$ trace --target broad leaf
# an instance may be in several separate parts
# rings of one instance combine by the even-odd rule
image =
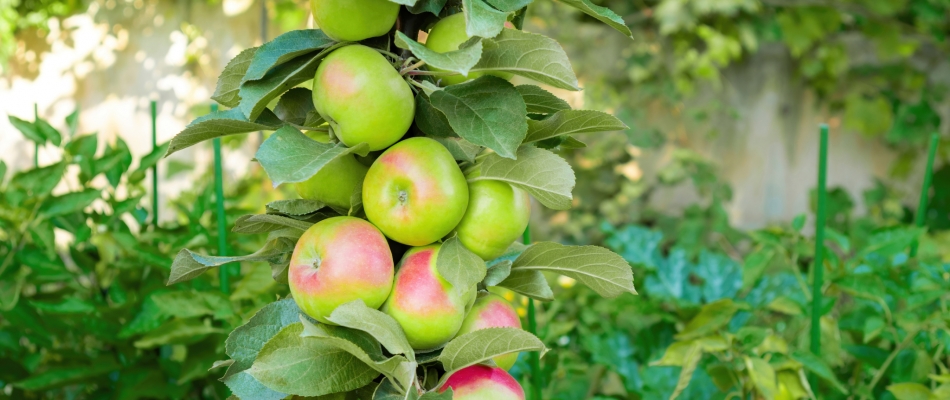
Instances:
[[[434,138],[439,137],[452,137],[454,132],[445,114],[433,106],[428,96],[424,92],[420,92],[415,96],[416,110],[414,123],[417,128],[427,135]]]
[[[540,271],[528,270],[511,270],[509,275],[501,282],[496,286],[505,287],[515,292],[540,301],[552,301],[554,298],[553,292],[544,276]]]
[[[572,69],[569,59],[561,46],[554,40],[545,36],[512,29],[504,29],[495,39],[484,39],[482,57],[471,72],[506,72],[518,75],[562,89],[573,90],[579,90],[577,78]]]
[[[331,322],[342,326],[359,330],[370,334],[392,354],[405,354],[410,361],[415,361],[414,352],[398,323],[391,317],[381,311],[369,308],[359,299],[340,306],[335,309],[327,319]]]
[[[332,393],[349,391],[363,387],[380,373],[368,367],[352,355],[319,338],[300,337],[304,326],[300,323],[294,323],[284,328],[263,346],[248,373],[264,385],[273,390],[301,396],[319,396]]]
[[[312,79],[321,60],[331,52],[346,44],[336,44],[316,53],[308,53],[271,69],[262,79],[242,83],[239,93],[241,99],[239,108],[246,117],[253,120],[265,110],[269,102],[296,85]]]
[[[687,340],[701,337],[714,332],[725,326],[742,307],[731,299],[721,299],[703,306],[698,313],[675,337],[678,340]]]
[[[243,77],[243,82],[262,79],[268,71],[297,57],[327,47],[335,42],[319,29],[306,29],[304,30],[292,30],[277,37],[273,40],[259,47],[255,53]]]
[[[376,388],[373,393],[371,400],[419,400],[420,396],[418,394],[416,389],[405,391],[401,390],[398,386],[388,379],[384,379]]]
[[[443,112],[449,124],[458,135],[472,143],[490,148],[503,157],[514,159],[517,150],[524,138],[528,128],[525,117],[526,107],[523,99],[510,83],[503,79],[492,76],[483,76],[472,81],[447,87],[443,90],[433,92],[430,96],[431,106]]]
[[[932,393],[928,387],[919,383],[911,382],[903,382],[889,385],[886,389],[898,400],[935,400],[939,398]]]
[[[272,180],[274,187],[287,182],[301,182],[307,180],[318,172],[326,165],[339,157],[353,153],[365,156],[368,152],[368,146],[364,143],[349,148],[341,144],[321,143],[309,138],[298,130],[292,127],[285,126],[274,133],[259,148],[255,156]]]
[[[558,210],[565,210],[571,208],[572,192],[575,182],[574,173],[569,164],[560,157],[549,151],[528,146],[518,149],[516,160],[510,160],[494,154],[489,154],[478,166],[477,173],[470,174],[469,181],[486,180],[500,180],[523,189],[533,196],[546,207]]]
[[[40,135],[50,142],[55,146],[59,146],[62,142],[62,136],[60,132],[49,124],[46,120],[40,119],[35,120],[35,126]]]
[[[163,324],[158,328],[152,331],[133,343],[136,348],[143,349],[152,348],[169,344],[185,344],[197,342],[207,335],[215,333],[223,333],[222,329],[211,326],[196,319],[174,319]]]
[[[288,199],[284,200],[278,200],[267,203],[266,208],[267,212],[272,214],[277,213],[286,215],[297,216],[310,214],[322,209],[327,206],[320,201],[304,199]]]
[[[305,231],[313,225],[312,223],[278,215],[268,214],[261,214],[259,215],[247,215],[239,217],[234,226],[231,232],[248,234],[263,233],[274,231],[285,228],[290,228]]]
[[[541,242],[529,246],[514,262],[512,266],[512,274],[516,271],[549,271],[570,277],[586,285],[602,296],[609,297],[614,297],[624,293],[636,293],[633,283],[632,269],[622,257],[604,248],[595,246],[567,246],[552,242]]]
[[[49,389],[92,378],[112,372],[120,368],[120,365],[111,359],[99,359],[98,362],[92,363],[88,365],[52,368],[42,372],[38,372],[29,376],[27,379],[13,383],[14,386],[27,391],[40,392]]]
[[[756,390],[762,398],[770,399],[775,398],[778,393],[775,371],[769,363],[761,358],[745,356],[744,362],[753,384]]]
[[[396,43],[401,47],[408,48],[419,60],[423,61],[428,65],[443,70],[457,72],[464,76],[468,76],[469,71],[477,63],[481,56],[482,50],[482,46],[481,41],[477,39],[463,43],[458,50],[442,53],[436,52],[413,40],[401,32],[396,31]]]
[[[466,32],[469,37],[476,37],[490,38],[494,37],[504,30],[504,25],[507,19],[509,13],[497,10],[486,4],[484,0],[462,0],[462,7],[466,24]]]
[[[632,33],[621,17],[609,9],[605,7],[598,6],[594,4],[589,0],[560,0],[560,2],[569,5],[578,9],[600,21],[612,27],[627,36],[633,38]]]
[[[420,14],[426,12],[428,12],[436,16],[440,14],[445,5],[448,0],[417,0],[415,5],[408,8],[409,11],[414,14]]]
[[[206,256],[184,249],[179,252],[172,264],[167,285],[173,284],[192,279],[211,268],[238,261],[266,261],[274,259],[293,251],[295,241],[285,238],[278,238],[268,242],[265,246],[258,251],[249,255],[228,257],[214,256]]]
[[[48,217],[73,213],[82,210],[88,206],[94,201],[101,198],[101,191],[97,189],[85,189],[84,191],[68,193],[61,196],[51,197],[45,201],[40,209],[40,215]]]
[[[570,106],[566,101],[535,85],[519,85],[515,87],[522,96],[526,104],[528,113],[543,114],[552,114],[564,110],[571,110]]]
[[[528,332],[518,328],[487,328],[474,331],[455,338],[447,344],[440,355],[439,360],[447,372],[446,376],[465,367],[486,361],[496,356],[516,352],[528,351],[545,352],[546,348],[540,339]]]
[[[229,300],[223,294],[215,292],[203,292],[192,290],[185,290],[183,291],[161,292],[152,295],[152,300],[160,312],[168,316],[183,318],[202,317],[200,316],[211,315],[218,319],[223,319],[234,315],[234,311]]]
[[[535,0],[484,0],[489,4],[495,8],[502,11],[507,12],[514,12],[528,5]]]
[[[8,118],[11,125],[23,134],[24,137],[38,144],[42,144],[45,143],[46,139],[42,134],[34,123],[20,119],[11,115]]]
[[[698,345],[691,345],[683,362],[677,382],[673,392],[670,397],[670,400],[674,400],[678,398],[678,396],[684,392],[692,378],[697,367],[702,357],[702,352]]]
[[[243,371],[223,378],[222,381],[231,391],[233,395],[240,399],[269,400],[280,400],[288,397],[288,394],[275,391],[265,386],[257,380],[246,371]]]
[[[12,178],[10,182],[11,185],[20,187],[29,192],[35,197],[41,197],[50,193],[60,181],[64,174],[67,166],[66,162],[58,162],[58,163],[43,167],[17,172]]]
[[[300,310],[293,299],[284,299],[269,304],[265,306],[251,317],[247,322],[233,330],[229,335],[225,343],[225,353],[235,361],[228,369],[227,375],[231,375],[249,368],[264,344],[286,326],[299,321]]]
[[[483,149],[483,147],[474,144],[464,139],[456,137],[431,137],[435,140],[443,145],[452,155],[455,160],[462,161],[474,162],[476,157]]]
[[[166,157],[176,152],[201,142],[223,136],[246,133],[264,130],[275,130],[284,123],[268,110],[264,112],[253,122],[247,119],[239,109],[230,109],[232,110],[219,111],[197,118],[171,140]]]
[[[538,141],[560,136],[585,133],[615,131],[628,129],[629,128],[614,116],[599,111],[589,110],[562,110],[541,121],[528,120],[528,132],[525,139],[526,143]]]
[[[230,60],[221,74],[218,79],[215,91],[211,98],[220,104],[232,108],[238,106],[240,101],[239,92],[241,84],[246,73],[253,59],[258,47],[246,49]]]
[[[314,117],[319,116],[316,112],[312,98],[312,94],[311,90],[297,87],[291,89],[282,95],[273,112],[282,120],[302,129],[316,128],[323,123],[323,119]]]
[[[508,278],[511,272],[512,262],[509,260],[505,260],[495,264],[488,268],[487,273],[482,282],[485,286],[496,286],[507,278]]]
[[[455,234],[452,237],[442,243],[437,255],[436,266],[439,274],[448,282],[453,285],[456,294],[461,295],[468,292],[479,282],[486,276],[486,267],[484,261],[465,247]]]
[[[791,355],[792,359],[802,364],[804,368],[820,377],[824,380],[832,384],[837,390],[846,395],[849,393],[846,386],[840,382],[830,367],[819,357],[809,352],[800,350],[796,350]]]

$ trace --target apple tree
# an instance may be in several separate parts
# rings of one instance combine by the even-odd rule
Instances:
[[[294,184],[301,198],[268,203],[264,214],[243,216],[234,223],[234,233],[267,234],[267,244],[255,253],[234,257],[210,256],[184,250],[174,259],[168,285],[188,280],[228,263],[243,261],[269,262],[275,280],[289,285],[291,295],[264,307],[227,337],[222,380],[239,399],[281,399],[293,395],[348,399],[524,399],[524,390],[507,372],[520,352],[546,352],[543,342],[523,329],[513,306],[487,289],[498,286],[539,301],[554,300],[545,273],[567,275],[606,297],[635,292],[631,268],[623,258],[603,248],[543,242],[525,245],[519,240],[529,221],[531,198],[547,208],[570,209],[576,175],[558,152],[585,146],[576,135],[627,129],[616,117],[595,110],[575,110],[541,86],[577,91],[581,89],[562,46],[550,38],[521,30],[530,0],[311,0],[316,29],[290,31],[261,46],[243,51],[227,64],[212,98],[226,108],[196,119],[170,142],[168,155],[214,137],[274,130],[254,155],[275,185]],[[561,0],[629,36],[630,32],[618,15],[587,0]]]

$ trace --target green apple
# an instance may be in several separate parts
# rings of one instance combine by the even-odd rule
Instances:
[[[459,336],[481,329],[503,327],[522,328],[521,321],[514,307],[503,298],[495,294],[481,292],[463,321],[462,326],[457,334]],[[493,358],[497,366],[505,370],[510,369],[516,361],[519,353],[515,352],[501,355]]]
[[[399,10],[399,4],[386,0],[311,0],[311,9],[316,25],[328,36],[339,41],[358,41],[387,34],[393,26],[397,18]]]
[[[453,393],[453,400],[525,400],[525,395],[523,389],[517,381],[503,369],[477,364],[462,369],[452,374],[438,390],[441,393],[452,387]]]
[[[466,25],[464,14],[460,12],[444,18],[435,24],[429,32],[424,46],[436,52],[443,53],[458,50],[461,44],[471,38],[466,31]],[[443,85],[449,85],[461,83],[471,80],[483,75],[483,73],[469,73],[467,77],[462,75],[453,75],[438,77]],[[498,72],[492,72],[487,74],[500,77],[504,79],[511,79],[512,75],[508,73]],[[433,71],[444,71],[436,68],[429,67]]]
[[[359,189],[366,174],[368,167],[361,163],[351,154],[347,154],[332,161],[326,165],[316,174],[307,180],[296,184],[295,188],[301,198],[320,201],[328,205],[346,209],[350,208],[352,195]],[[308,136],[317,141],[325,143],[329,143],[329,135],[321,132],[307,132]]]
[[[293,252],[288,271],[288,281],[293,298],[303,312],[323,323],[333,324],[326,319],[339,305],[360,299],[369,307],[376,308],[382,306],[392,291],[394,275],[393,257],[385,237],[370,223],[359,218],[342,216],[327,219],[314,224],[300,237]]]
[[[329,124],[334,134],[346,145],[351,147],[361,143],[367,143],[372,151],[381,150],[395,143],[407,132],[414,118],[415,104],[413,93],[408,84],[384,56],[375,50],[361,45],[351,45],[334,50],[320,64],[314,77],[312,95],[316,110]]]
[[[446,343],[454,337],[462,325],[468,301],[475,292],[474,287],[460,296],[453,286],[438,273],[436,263],[441,244],[413,248],[406,252],[398,266],[391,296],[387,300],[382,310],[394,318],[400,325],[413,349],[426,351],[438,348]]]
[[[364,210],[368,219],[388,237],[398,242],[413,246],[422,246],[438,241],[452,231],[462,219],[469,201],[469,190],[464,176],[449,151],[441,144],[431,138],[415,137],[400,142],[388,149],[372,164],[364,179],[362,197]]]
[[[528,193],[505,182],[490,180],[473,181],[469,186],[469,203],[465,214],[456,229],[460,241],[467,248],[485,260],[490,260],[502,255],[511,244],[522,235],[529,223],[530,211],[530,197]]]

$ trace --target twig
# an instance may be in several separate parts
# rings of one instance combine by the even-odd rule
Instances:
[[[405,67],[400,71],[400,75],[405,76],[406,74],[418,69],[420,67],[427,64],[426,63],[426,62],[421,60],[407,67]]]
[[[910,344],[919,331],[919,329],[911,331],[892,353],[886,359],[873,378],[868,388],[869,391],[873,391],[874,388],[883,376],[890,364],[902,350]]]

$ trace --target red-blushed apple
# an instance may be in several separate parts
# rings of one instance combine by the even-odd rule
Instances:
[[[358,161],[353,154],[347,154],[332,161],[326,165],[316,174],[307,180],[296,184],[295,188],[301,198],[319,201],[329,205],[345,209],[350,208],[352,196],[361,186],[363,178],[369,168]],[[321,132],[308,132],[306,135],[317,141],[324,143],[329,143],[329,135]]]
[[[413,93],[408,84],[387,59],[374,49],[360,45],[351,45],[334,50],[320,64],[315,74],[312,95],[316,110],[329,124],[334,134],[341,142],[350,147],[366,142],[372,151],[383,149],[398,141],[409,129],[415,115],[415,103]]]
[[[298,240],[291,259],[288,272],[288,281],[294,300],[303,312],[323,323],[333,324],[326,319],[338,306],[360,298],[369,308],[380,308],[393,290],[394,266],[392,255],[386,239],[379,230],[367,221],[353,217],[340,216],[327,219],[312,225]]]
[[[521,321],[514,307],[503,298],[495,294],[481,292],[463,321],[462,326],[456,336],[460,336],[481,329],[507,327],[522,329]],[[515,352],[501,355],[493,358],[497,366],[505,370],[510,369],[516,361],[519,353]]]
[[[512,243],[521,236],[528,225],[531,211],[530,197],[528,193],[505,182],[490,180],[482,180],[469,183],[469,203],[465,214],[456,229],[459,239],[465,247],[485,260],[491,260],[503,254]]]
[[[453,400],[525,400],[525,395],[523,389],[517,381],[503,369],[476,364],[462,369],[453,373],[439,389],[440,393],[452,387],[453,393]]]
[[[458,50],[461,44],[470,39],[466,31],[466,21],[462,12],[444,18],[435,24],[429,32],[424,46],[439,53],[444,53]],[[465,82],[476,78],[484,74],[482,73],[474,72],[469,73],[467,77],[462,75],[450,75],[437,77],[442,85],[451,85]],[[500,77],[509,80],[512,78],[512,74],[500,72],[491,72],[487,74]],[[436,68],[429,67],[433,71],[444,71]],[[509,22],[505,25],[510,27]]]
[[[364,210],[368,219],[388,237],[396,241],[413,246],[427,245],[440,240],[454,229],[462,219],[469,201],[469,189],[465,178],[449,151],[441,144],[430,138],[416,137],[401,141],[384,152],[371,166],[364,179],[362,197]]]
[[[453,286],[438,273],[436,263],[441,244],[412,248],[404,256],[398,265],[392,293],[383,307],[383,311],[394,318],[402,328],[411,346],[416,350],[425,351],[439,348],[455,336],[462,324],[468,300],[475,293],[474,287],[460,296]]]
[[[393,26],[399,13],[399,4],[386,0],[311,0],[311,9],[316,25],[328,36],[339,41],[358,41],[387,34]]]

